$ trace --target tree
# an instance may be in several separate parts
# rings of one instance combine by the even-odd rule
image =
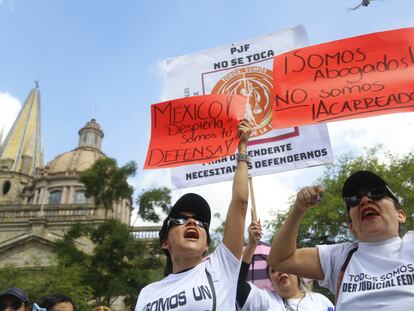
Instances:
[[[77,268],[81,273],[82,283],[93,289],[92,296],[97,305],[104,305],[111,306],[119,296],[136,296],[142,287],[162,277],[162,268],[165,259],[159,248],[158,241],[144,241],[134,240],[127,225],[123,224],[117,220],[109,220],[93,228],[82,224],[74,224],[65,235],[63,240],[57,243],[57,253],[60,264],[67,268]],[[75,240],[81,237],[87,237],[94,243],[94,249],[90,255],[76,248]]]
[[[86,187],[85,196],[94,198],[94,204],[98,207],[103,206],[105,209],[105,218],[106,220],[108,210],[112,210],[112,206],[114,202],[117,202],[121,199],[131,199],[134,190],[132,186],[129,185],[127,179],[130,177],[135,175],[137,168],[136,162],[132,161],[121,167],[118,167],[116,160],[112,158],[100,158],[91,167],[82,173],[79,179]]]
[[[156,223],[161,221],[161,218],[157,210],[161,209],[162,212],[167,214],[171,206],[171,190],[166,187],[162,187],[160,188],[153,188],[148,190],[144,190],[137,199],[136,202],[139,206],[138,215],[143,219],[149,221],[156,222]]]
[[[379,146],[368,150],[365,156],[353,157],[349,154],[340,156],[337,163],[327,166],[322,176],[314,183],[323,185],[325,189],[323,201],[306,214],[301,224],[298,239],[298,247],[314,246],[320,244],[328,244],[339,243],[345,241],[353,241],[354,238],[348,229],[348,218],[347,211],[341,197],[342,186],[347,177],[353,172],[360,170],[367,170],[375,172],[385,179],[400,200],[401,204],[405,211],[407,216],[406,228],[413,228],[414,221],[413,217],[414,209],[414,153],[412,152],[402,157],[389,153],[385,153],[384,160],[380,160],[377,155],[381,148]],[[287,216],[287,211],[278,214],[275,220],[267,225],[267,228],[274,232],[281,226]],[[295,198],[293,197],[290,203],[292,205]]]
[[[223,239],[225,227],[225,220],[223,220],[220,213],[216,213],[212,216],[215,218],[219,221],[220,221],[220,225],[213,230],[210,229],[211,242],[210,243],[208,253],[213,252],[218,245]]]
[[[72,298],[76,305],[78,311],[85,311],[90,310],[88,302],[92,296],[92,289],[90,286],[83,284],[82,277],[81,278],[82,272],[78,267],[64,267],[61,265],[57,265],[52,267],[40,267],[27,269],[12,267],[7,267],[0,269],[0,288],[3,289],[13,286],[17,286],[25,290],[28,294],[31,301],[35,301],[47,294],[53,294],[58,293],[66,295]]]

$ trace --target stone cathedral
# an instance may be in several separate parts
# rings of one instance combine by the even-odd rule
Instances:
[[[83,184],[78,181],[80,173],[90,167],[98,159],[105,156],[101,149],[104,134],[99,124],[93,119],[85,124],[79,131],[79,144],[72,150],[59,155],[45,165],[43,161],[40,134],[40,90],[36,87],[29,94],[21,110],[8,134],[0,146],[0,267],[11,265],[18,267],[37,267],[54,265],[55,260],[54,243],[63,237],[65,231],[73,223],[80,222],[92,225],[105,221],[105,209],[95,207],[92,200],[85,197]],[[130,223],[132,204],[131,200],[123,200],[113,205],[113,210],[109,212],[108,217],[117,219],[126,224]],[[87,239],[77,241],[78,247],[86,251],[91,250],[92,244]]]

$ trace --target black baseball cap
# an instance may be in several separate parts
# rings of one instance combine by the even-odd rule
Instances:
[[[375,188],[381,188],[386,189],[390,197],[394,200],[399,204],[399,202],[397,198],[389,186],[381,177],[376,174],[369,171],[357,171],[348,177],[345,182],[342,189],[342,198],[350,197],[355,195],[362,191]]]
[[[208,228],[206,228],[208,242],[210,242],[209,228],[211,220],[211,210],[209,205],[205,199],[201,196],[197,194],[193,193],[187,193],[178,199],[169,212],[168,216],[164,219],[162,227],[159,233],[159,237],[160,243],[166,239],[168,235],[169,225],[169,220],[173,217],[183,212],[190,212],[194,214],[201,221],[208,224]]]
[[[8,288],[0,293],[0,299],[5,296],[12,296],[17,298],[22,301],[22,302],[27,303],[29,302],[29,298],[26,292],[25,292],[21,289],[17,287],[13,286],[13,287]]]

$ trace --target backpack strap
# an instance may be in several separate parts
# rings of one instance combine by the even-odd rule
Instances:
[[[353,254],[358,250],[358,246],[356,246],[349,251],[345,260],[339,272],[336,287],[336,292],[335,305],[339,298],[340,290],[341,286],[345,271]]]

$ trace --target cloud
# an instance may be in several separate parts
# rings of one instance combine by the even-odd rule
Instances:
[[[15,7],[15,3],[14,2],[16,1],[12,0],[0,0],[0,9],[4,8],[8,10],[13,11]]]
[[[405,154],[412,150],[414,146],[411,142],[409,138],[414,129],[414,113],[399,113],[367,118],[357,119],[332,123],[328,124],[328,128],[330,135],[333,150],[335,155],[351,151],[356,155],[363,154],[364,150],[379,144],[383,145],[384,151],[388,151],[392,153],[401,154]]]
[[[0,93],[0,133],[3,132],[3,136],[2,139],[4,140],[8,132],[12,126],[21,108],[21,105],[19,100],[7,92],[5,93]]]

